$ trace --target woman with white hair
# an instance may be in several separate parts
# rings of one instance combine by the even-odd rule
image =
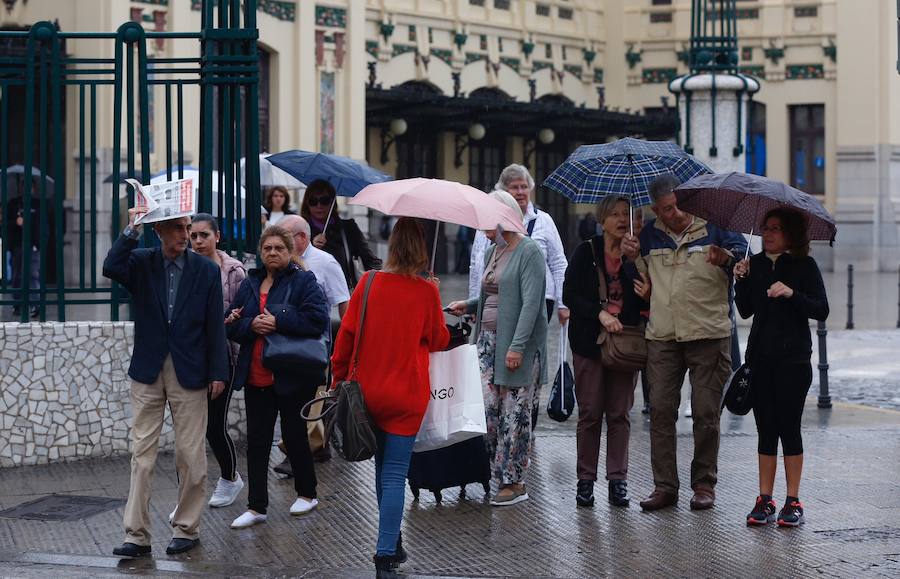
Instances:
[[[476,333],[480,367],[485,399],[487,430],[486,441],[492,464],[492,475],[500,487],[490,503],[496,506],[512,505],[529,499],[524,484],[532,438],[532,409],[535,399],[535,392],[546,379],[545,353],[547,337],[547,323],[544,313],[545,277],[542,273],[546,264],[537,243],[523,234],[505,231],[499,227],[483,233],[494,243],[485,253],[479,270],[483,272],[476,298],[451,303],[448,307],[455,315],[476,314]],[[506,191],[494,191],[489,196],[518,210],[520,204]]]

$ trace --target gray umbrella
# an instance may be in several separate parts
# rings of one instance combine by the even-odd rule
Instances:
[[[718,174],[698,175],[675,189],[679,209],[700,217],[726,230],[751,234],[758,230],[761,220],[769,210],[780,207],[790,207],[798,210],[806,217],[810,239],[833,242],[836,234],[835,220],[818,200],[804,192],[780,182],[756,175],[736,172]]]
[[[20,164],[16,164],[5,169],[2,173],[5,173],[7,185],[7,199],[12,199],[20,197],[24,194],[25,186],[25,167]],[[36,167],[32,167],[31,171],[32,179],[32,196],[37,197],[40,192],[40,186],[42,175],[41,170]],[[54,193],[54,178],[46,176],[47,185],[46,192],[46,197],[51,198]]]

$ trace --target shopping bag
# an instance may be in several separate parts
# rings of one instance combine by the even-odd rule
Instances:
[[[430,395],[428,407],[414,445],[414,452],[421,452],[439,449],[486,433],[485,411],[476,346],[468,344],[446,351],[430,354]]]
[[[310,450],[314,453],[318,452],[324,449],[326,445],[326,434],[324,421],[320,419],[306,422]],[[324,408],[324,402],[320,401],[311,405],[311,412],[317,415],[321,415]],[[318,387],[315,398],[317,399],[322,398],[327,394],[327,388],[323,385]]]
[[[567,325],[561,326],[559,342],[560,347],[558,370],[548,399],[547,413],[554,421],[565,422],[573,412],[575,404],[575,383],[573,373],[566,359],[568,346],[567,339]]]

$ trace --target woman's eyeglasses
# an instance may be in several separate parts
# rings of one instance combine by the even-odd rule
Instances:
[[[332,204],[333,200],[330,196],[321,196],[317,197],[310,197],[308,201],[308,207],[314,207],[318,205],[327,206]]]

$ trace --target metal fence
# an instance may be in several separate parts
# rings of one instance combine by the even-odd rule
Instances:
[[[165,180],[181,178],[186,166],[185,126],[195,122],[200,142],[192,148],[199,152],[199,210],[218,214],[225,237],[224,248],[240,252],[255,245],[260,232],[257,27],[256,0],[204,0],[201,4],[202,28],[195,32],[146,32],[138,22],[125,22],[114,32],[64,32],[49,22],[39,22],[21,31],[0,31],[0,212],[0,238],[3,242],[0,284],[0,306],[13,306],[21,322],[31,318],[66,320],[66,307],[78,304],[109,304],[111,320],[119,319],[119,306],[129,298],[123,288],[99,275],[106,249],[122,228],[126,208],[133,205],[134,191],[122,181],[129,176],[147,184],[151,178],[151,157],[164,162]],[[148,43],[181,42],[197,47],[194,55],[187,57],[148,56]],[[198,91],[200,115],[194,119],[186,115],[187,90]],[[112,57],[91,54],[87,46],[105,46]],[[154,134],[159,112],[163,118],[161,135]],[[148,232],[142,240],[145,245],[155,244],[156,238]],[[111,135],[99,134],[111,121]],[[76,56],[68,54],[70,45],[77,45]],[[112,111],[100,105],[111,100]],[[74,162],[66,155],[74,149]]]

